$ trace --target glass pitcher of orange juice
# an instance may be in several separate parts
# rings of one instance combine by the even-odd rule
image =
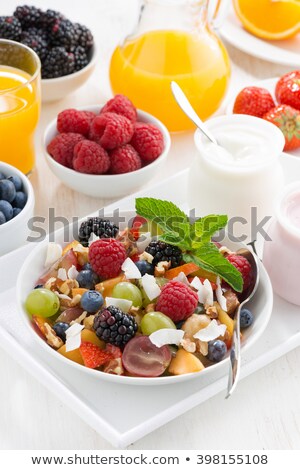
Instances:
[[[211,0],[143,0],[137,27],[133,34],[126,38],[124,42],[116,48],[111,59],[110,68],[110,81],[113,92],[127,95],[133,102],[136,107],[148,112],[160,119],[171,131],[181,131],[193,129],[193,125],[177,105],[171,93],[170,83],[173,79],[179,84],[202,119],[206,119],[218,109],[225,94],[230,76],[230,66],[228,54],[224,46],[211,27],[211,23],[217,18],[221,0],[216,1],[212,4]],[[216,10],[211,15],[211,9],[216,6]],[[208,17],[214,18],[211,22]]]
[[[0,160],[10,164],[16,167],[26,174],[30,173],[34,166],[35,157],[34,152],[34,132],[38,122],[40,109],[40,60],[33,50],[22,44],[12,41],[0,39]]]

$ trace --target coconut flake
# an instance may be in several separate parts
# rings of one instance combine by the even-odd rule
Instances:
[[[219,277],[218,275],[216,285],[217,283],[216,296],[217,300],[221,308],[226,312],[227,312],[227,301],[224,295],[223,294],[221,286],[221,282]]]
[[[126,313],[129,312],[129,311],[132,306],[132,301],[125,299],[109,297],[106,297],[105,301],[107,307],[112,306],[118,307],[119,308],[124,312]]]
[[[61,258],[62,254],[62,248],[59,244],[52,242],[48,243],[46,258],[44,265],[46,267],[50,267]]]
[[[69,269],[67,275],[69,279],[74,280],[76,280],[79,273],[75,266],[73,264],[70,269],[69,267]]]
[[[213,340],[219,337],[220,336],[224,336],[226,329],[226,325],[222,324],[218,324],[216,320],[212,320],[206,328],[200,329],[197,333],[193,335],[194,338],[206,342]]]
[[[60,299],[65,300],[71,301],[72,300],[71,297],[68,296],[68,295],[61,293],[57,291],[54,292]]]
[[[89,244],[91,244],[96,241],[100,239],[100,237],[96,236],[94,233],[93,231],[89,239]]]
[[[182,330],[173,329],[169,328],[165,328],[156,331],[149,336],[150,341],[156,346],[159,347],[170,344],[180,345],[180,344],[183,339],[184,335],[184,331]]]
[[[213,291],[212,286],[209,280],[207,279],[205,279],[203,284],[205,288],[206,294],[206,299],[204,303],[207,306],[212,306],[213,304],[214,299],[213,296]]]
[[[140,272],[138,268],[132,260],[130,257],[126,258],[121,267],[122,271],[124,271],[124,272],[126,279],[139,279],[142,277]]]
[[[153,275],[145,274],[141,279],[143,289],[144,289],[146,294],[150,301],[151,301],[157,298],[160,294],[161,290],[157,283],[156,282],[155,278]]]
[[[151,232],[145,232],[140,236],[136,242],[136,245],[139,253],[143,253],[144,252],[146,247],[148,246],[152,239],[152,237]]]
[[[73,325],[69,327],[66,331],[66,352],[68,352],[79,348],[81,344],[81,332],[84,327],[84,326],[78,323],[74,323]]]
[[[63,281],[66,281],[68,279],[66,269],[62,268],[59,268],[57,276],[57,278]]]
[[[187,277],[184,272],[181,272],[172,280],[176,281],[181,282],[186,285],[189,286],[190,286],[190,284]]]
[[[198,296],[198,301],[204,305],[206,302],[206,291],[205,287],[202,283],[200,279],[196,276],[190,284],[193,287],[197,290]]]

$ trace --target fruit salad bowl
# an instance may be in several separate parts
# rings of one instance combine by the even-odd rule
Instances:
[[[128,173],[116,174],[90,174],[78,172],[59,163],[51,156],[47,150],[48,145],[57,134],[57,120],[55,119],[49,124],[44,133],[43,144],[46,160],[53,173],[67,186],[74,190],[92,197],[98,197],[107,198],[124,196],[131,193],[136,189],[145,185],[160,171],[166,159],[170,149],[171,141],[169,132],[163,124],[153,116],[141,110],[137,110],[137,117],[138,121],[156,126],[162,132],[164,143],[164,147],[162,152],[156,160],[137,170]],[[78,108],[79,111],[88,111],[98,114],[103,106],[95,105]]]
[[[189,369],[184,362],[186,356],[179,366],[179,368],[187,369],[183,372],[176,372],[176,375],[172,375],[158,374],[154,377],[150,375],[146,376],[137,376],[136,371],[136,367],[141,367],[139,357],[137,359],[137,363],[132,363],[128,369],[125,369],[125,373],[118,375],[116,371],[107,373],[107,369],[100,370],[100,368],[94,368],[93,364],[94,357],[88,357],[89,364],[81,362],[83,361],[81,356],[78,364],[78,353],[79,349],[74,350],[75,346],[73,344],[73,350],[70,357],[66,352],[66,347],[68,340],[68,335],[66,342],[61,347],[61,344],[50,348],[48,339],[46,340],[42,333],[44,326],[43,322],[48,318],[32,322],[34,317],[28,314],[28,308],[29,304],[28,301],[31,296],[35,297],[36,293],[41,287],[47,278],[49,283],[53,282],[53,278],[49,277],[53,274],[52,267],[50,268],[51,274],[48,273],[45,278],[45,259],[50,259],[53,255],[53,250],[49,252],[49,241],[46,239],[35,247],[24,263],[17,280],[17,299],[19,312],[20,316],[25,323],[31,335],[32,341],[37,343],[39,348],[48,355],[49,361],[55,368],[55,365],[63,364],[66,369],[75,370],[80,374],[81,374],[83,379],[89,377],[98,381],[103,380],[113,382],[117,384],[124,384],[150,386],[173,384],[187,381],[192,379],[205,380],[206,377],[212,377],[214,373],[222,374],[223,371],[225,375],[228,368],[229,354],[229,346],[227,353],[223,355],[222,359],[219,359],[220,362],[210,363],[209,366],[203,366],[195,372],[188,372]],[[243,330],[242,345],[242,353],[256,342],[266,328],[271,315],[273,303],[273,295],[271,285],[266,271],[261,263],[259,263],[260,276],[260,280],[257,292],[249,304],[249,309],[253,312],[254,318],[254,322],[247,328]],[[119,354],[115,355],[113,361],[115,360],[123,362],[127,367],[129,355],[129,345],[133,345],[136,340],[146,339],[149,342],[153,334],[157,333],[153,327],[153,322],[146,325],[145,324],[145,315],[142,319],[144,323],[139,322],[139,328],[138,332],[136,328],[131,329],[130,335],[132,336],[130,340],[126,340],[127,342],[124,349],[120,346],[123,355],[121,360]],[[100,340],[105,337],[105,333],[101,332],[100,326],[104,324],[98,322],[98,326],[100,329],[95,330],[97,334],[97,339],[95,332],[87,331],[83,328],[84,336],[80,330],[81,338],[80,352],[83,354],[84,352],[81,347],[90,342],[95,344],[93,345],[89,344],[89,347],[98,351],[101,350],[108,351],[108,346],[110,353],[114,353],[118,350],[120,352],[119,348],[115,346],[109,345],[103,346],[104,342]],[[114,282],[114,286],[110,293],[104,294],[105,289],[109,288],[108,287],[107,283],[104,290],[99,288],[103,294],[103,299],[104,297],[106,306],[102,309],[106,310],[112,307],[107,307],[109,298],[109,305],[125,305],[128,300],[124,300],[124,296],[116,294],[115,288],[120,290],[121,284],[124,290],[124,284],[128,285],[130,284],[131,289],[139,290],[136,286],[141,284],[135,284],[134,286],[129,282],[119,282],[119,280],[124,280],[124,276],[120,278],[113,278],[118,280],[117,286]],[[73,258],[70,262],[69,256],[74,257],[74,250],[77,250],[76,245],[78,248],[78,239],[76,242],[70,238],[71,245],[63,241],[63,230],[56,233],[55,240],[57,244],[61,245],[64,250],[63,252],[68,259],[64,261],[64,266],[68,268],[74,263]],[[123,221],[119,225],[119,233],[123,237],[125,232],[126,234],[127,227],[135,227],[135,222],[137,219],[135,212],[127,212],[125,211],[120,213],[120,217]],[[93,230],[91,229],[91,225],[88,221],[83,221],[82,229],[79,234],[89,237],[92,231],[96,234],[95,227],[98,229],[97,233],[99,236],[99,231],[107,230],[107,226],[102,222],[95,223],[95,218],[94,220]],[[174,324],[171,319],[164,315],[160,314],[159,322],[163,322],[163,326],[159,326],[160,330],[159,331],[177,332],[176,328],[181,328],[180,324]],[[225,236],[224,240],[222,240],[222,244],[232,251],[236,251],[241,248],[245,248],[244,244],[237,242],[232,242],[228,236]],[[81,306],[85,309],[90,309],[90,307],[85,303],[92,300],[85,298],[84,301],[85,294],[82,293],[85,289],[80,288],[75,291],[77,292],[82,294],[81,301]],[[168,346],[165,342],[163,347],[155,347],[157,352],[161,353],[162,351],[166,352],[165,348],[170,349],[174,358],[174,351],[177,349],[173,346]],[[135,264],[130,262],[128,266],[122,265],[122,269],[130,279],[129,272],[132,268],[130,264]],[[107,245],[108,242],[103,242],[104,238],[99,238],[98,241],[89,242],[91,243],[90,247],[94,245],[94,250],[97,243],[97,249],[99,243]],[[56,328],[62,328],[63,323],[55,323],[52,332],[56,332],[61,335],[61,331]],[[79,273],[81,280],[79,286],[85,285],[88,287],[85,280],[83,284],[83,272],[89,268],[85,267]],[[228,329],[232,328],[233,324],[226,314],[225,319],[221,320],[228,325]],[[89,260],[94,269],[93,261],[94,257],[92,255],[91,248],[89,248]],[[194,366],[194,360],[190,357],[194,355],[186,352],[182,353],[192,359],[192,369]],[[85,256],[85,250],[80,249],[76,256]],[[111,298],[107,296],[111,294],[113,298],[118,300],[111,303]],[[135,367],[134,372],[128,373],[128,372],[133,366]],[[125,351],[127,347],[127,358],[125,362]],[[194,292],[189,292],[189,295],[195,296]],[[171,285],[168,280],[165,287]],[[181,277],[182,282],[180,283],[182,288],[184,281]],[[97,291],[98,288],[96,284],[93,288]],[[82,263],[86,262],[86,258],[80,261]],[[188,289],[191,291],[190,287],[185,286],[184,289]],[[83,238],[78,237],[81,243],[82,243]],[[106,258],[102,251],[102,259]],[[141,345],[139,351],[143,350],[143,345]],[[149,236],[147,231],[147,235],[143,235],[143,238]],[[129,258],[126,258],[126,263],[129,263]],[[153,315],[154,312],[149,312],[148,315]],[[147,298],[144,291],[143,298]],[[144,251],[142,257],[148,252]],[[142,263],[147,264],[149,262],[142,261]],[[89,277],[89,272],[84,273]],[[162,302],[160,293],[159,301]],[[177,282],[175,278],[171,282]],[[110,324],[108,319],[106,326]],[[150,344],[147,343],[146,351],[147,349]],[[98,285],[104,286],[103,282]],[[177,350],[184,351],[184,349],[182,348]],[[129,325],[127,317],[127,323],[123,324]],[[178,272],[178,267],[174,269]],[[169,329],[167,328],[175,328],[175,330]],[[150,330],[155,332],[150,334]],[[122,238],[122,244],[125,238]],[[71,271],[74,271],[73,265]],[[149,275],[147,274],[142,276],[144,277]],[[54,320],[60,322],[63,320]],[[173,271],[170,269],[169,274]],[[109,283],[110,288],[113,287]],[[114,310],[110,310],[113,314]],[[84,319],[82,323],[86,323]],[[68,324],[66,328],[70,328]],[[79,348],[78,344],[75,348]],[[134,355],[132,359],[136,359]],[[214,321],[210,320],[211,324]],[[76,327],[75,328],[78,328],[78,322]],[[159,361],[162,359],[159,356]],[[132,353],[132,346],[131,348],[131,355]],[[180,274],[184,277],[183,273]],[[169,278],[173,278],[170,275]],[[79,277],[77,277],[77,278],[79,282]],[[74,328],[74,324],[73,324],[72,328]]]

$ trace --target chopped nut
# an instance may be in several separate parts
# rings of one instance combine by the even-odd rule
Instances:
[[[202,341],[198,339],[196,343],[196,347],[197,351],[201,353],[203,356],[207,356],[208,354],[208,342]]]
[[[135,241],[131,233],[129,228],[126,228],[124,231],[120,232],[117,238],[117,240],[121,242],[123,245],[127,253],[127,256],[130,257],[138,253],[138,252]]]
[[[111,360],[110,360],[103,370],[106,374],[107,373],[118,375],[123,375],[124,373],[124,369],[123,367],[121,358],[116,358]]]
[[[195,341],[193,337],[199,330],[205,328],[209,325],[211,320],[210,319],[207,315],[202,314],[198,315],[197,314],[193,314],[186,320],[182,326],[182,329],[185,333],[185,338],[187,338],[191,340],[191,341]]]
[[[207,309],[206,307],[206,313],[211,319],[215,319],[218,318],[218,313],[217,306],[215,305],[211,306],[210,305]]]
[[[44,286],[44,288],[49,289],[47,290],[51,290],[55,288],[56,288],[56,284],[57,280],[55,277],[50,277],[46,282]]]
[[[227,308],[227,312],[230,316],[234,314],[236,310],[240,303],[236,294],[236,293],[230,289],[226,291],[225,290],[224,297],[226,298]]]
[[[74,323],[82,324],[80,323],[86,318],[87,314],[87,313],[85,310],[79,317],[72,321],[70,323],[71,327]]]
[[[170,268],[171,264],[171,262],[169,261],[161,261],[155,266],[155,270],[154,273],[155,277],[163,277],[168,269]]]
[[[45,334],[47,341],[48,344],[52,347],[56,349],[59,349],[64,344],[61,338],[58,337],[55,332],[52,328],[48,323],[44,323]]]
[[[86,316],[83,321],[83,326],[84,324],[85,329],[91,330],[93,331],[94,330],[93,326],[95,315],[88,315],[90,316]],[[87,312],[82,312],[85,313]]]
[[[81,300],[81,296],[82,297],[80,294],[75,295],[72,299],[71,304],[72,308],[73,307],[79,304]]]
[[[153,256],[149,253],[148,253],[145,251],[139,255],[139,259],[142,260],[144,260],[150,263],[151,264],[152,264],[153,258]]]
[[[194,341],[192,341],[188,338],[183,338],[180,344],[187,352],[194,353],[196,350],[196,345]]]
[[[230,249],[225,246],[221,246],[219,249],[219,252],[224,255],[229,255],[233,253]]]
[[[71,292],[73,288],[78,288],[79,286],[77,280],[73,279],[67,279],[67,280],[63,282],[59,288],[60,292],[66,295],[69,295]]]

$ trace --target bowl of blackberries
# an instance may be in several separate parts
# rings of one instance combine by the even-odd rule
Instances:
[[[35,200],[32,186],[28,178],[16,168],[4,162],[0,162],[0,256],[5,254],[21,246],[27,241],[30,234],[30,225],[29,221],[33,217]]]
[[[0,38],[21,42],[35,51],[41,60],[42,86],[42,98],[44,102],[59,100],[71,93],[84,84],[91,74],[96,64],[96,52],[93,35],[85,25],[71,21],[61,13],[52,9],[42,10],[34,6],[23,5],[16,8],[12,16],[0,16]]]

